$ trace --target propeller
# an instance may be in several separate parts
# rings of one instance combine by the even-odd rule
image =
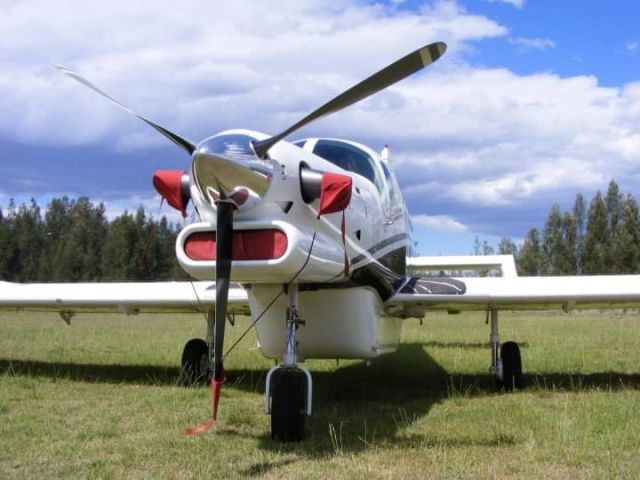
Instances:
[[[214,353],[213,378],[217,382],[224,382],[223,357],[223,346],[228,297],[230,282],[232,255],[233,225],[233,220],[235,205],[227,200],[221,200],[217,203],[216,256],[216,285],[215,324]]]
[[[184,138],[154,122],[135,112],[123,104],[101,90],[89,81],[77,73],[65,67],[59,65],[55,65],[56,68],[66,75],[94,91],[109,100],[122,109],[135,116],[155,129],[174,143],[185,150],[191,155],[195,151],[196,147],[194,143]]]
[[[278,142],[297,130],[322,117],[339,111],[370,96],[415,73],[440,58],[446,52],[446,44],[442,42],[436,42],[423,47],[409,54],[384,68],[337,96],[282,132],[267,139],[253,143],[254,149],[258,157],[264,158],[270,148]]]

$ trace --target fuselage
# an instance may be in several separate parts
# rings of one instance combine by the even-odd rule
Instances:
[[[307,323],[298,334],[300,356],[308,358],[368,358],[395,349],[399,339],[400,321],[384,315],[382,305],[406,279],[406,257],[413,244],[406,208],[391,168],[377,153],[365,146],[345,140],[312,138],[291,143],[282,141],[271,147],[268,160],[253,160],[256,171],[272,172],[268,189],[250,208],[236,212],[234,219],[234,235],[240,235],[235,250],[231,278],[247,288],[253,319],[260,317],[255,327],[260,346],[265,356],[279,358],[284,347],[286,294],[274,300],[285,284],[298,283],[300,290],[300,311]],[[216,208],[197,185],[196,172],[192,172],[191,198],[201,221],[187,226],[180,234],[176,248],[178,259],[187,272],[202,280],[211,280],[216,267],[212,247],[210,256],[201,248],[199,254],[194,246],[206,247],[202,240],[215,231]],[[307,203],[302,199],[300,172],[303,166],[320,171],[349,175],[353,181],[351,202],[344,211],[344,236],[342,211],[318,218],[319,200]],[[262,140],[267,135],[245,130],[230,130],[205,140],[202,144],[239,153],[253,140]],[[345,270],[345,252],[349,267]],[[245,196],[251,201],[252,194]]]

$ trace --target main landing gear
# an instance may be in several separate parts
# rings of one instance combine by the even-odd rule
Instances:
[[[500,339],[498,329],[498,311],[493,309],[489,311],[491,326],[490,340],[492,355],[492,360],[490,369],[490,373],[494,375],[501,386],[507,391],[511,391],[515,389],[520,389],[523,387],[522,364],[521,360],[520,349],[517,343],[512,341],[506,342],[500,345]]]
[[[265,393],[265,413],[271,415],[271,439],[283,442],[290,442],[303,440],[305,417],[311,415],[312,403],[312,379],[308,370],[298,364],[296,330],[305,323],[299,316],[298,307],[298,284],[290,284],[288,288],[288,305],[286,317],[287,336],[282,365],[278,365],[270,369],[267,375]]]
[[[207,337],[206,341],[199,338],[194,338],[188,341],[185,346],[182,353],[180,378],[182,383],[189,385],[204,383],[209,379],[212,371],[213,361],[213,355],[215,316],[213,310],[207,314]]]

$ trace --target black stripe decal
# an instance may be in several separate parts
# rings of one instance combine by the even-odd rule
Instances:
[[[396,242],[407,239],[407,234],[403,233],[388,238],[380,242],[367,250],[368,255],[372,255],[390,245]],[[350,264],[356,264],[365,259],[367,255],[361,254],[351,259]]]

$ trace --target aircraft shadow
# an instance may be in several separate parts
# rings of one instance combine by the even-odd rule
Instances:
[[[491,348],[491,344],[488,342],[453,342],[431,341],[420,343],[424,347],[449,348],[456,348],[466,350],[481,349],[485,349],[489,350]],[[528,342],[519,342],[518,344],[521,349],[528,348],[529,346]]]
[[[307,439],[300,444],[282,446],[273,442],[268,435],[264,435],[261,442],[264,449],[279,451],[290,448],[293,452],[313,457],[333,456],[337,454],[354,453],[378,446],[394,447],[455,446],[502,446],[516,443],[516,438],[497,433],[484,439],[438,438],[405,433],[411,425],[428,414],[432,407],[448,397],[470,397],[502,394],[493,375],[461,375],[448,373],[426,352],[421,343],[401,345],[397,352],[383,356],[373,361],[368,368],[364,362],[340,368],[332,372],[314,372],[314,415],[308,419]],[[609,390],[640,389],[640,375],[615,372],[600,372],[587,374],[538,373],[524,376],[525,385],[536,389],[559,391],[580,391],[591,388],[599,388]],[[272,467],[266,464],[257,464],[243,474],[248,475],[262,475]]]
[[[331,456],[341,453],[362,451],[372,446],[392,445],[397,447],[428,444],[434,442],[460,445],[471,440],[439,439],[422,438],[404,433],[412,424],[429,413],[433,406],[448,397],[494,395],[500,392],[493,377],[489,375],[461,375],[448,373],[427,352],[422,343],[402,344],[397,352],[375,359],[369,367],[363,362],[348,365],[329,372],[313,371],[314,389],[314,413],[307,423],[306,438],[301,444],[283,445],[273,442],[267,433],[259,438],[262,448],[277,451],[285,449],[308,456]],[[24,360],[0,358],[0,375],[66,378],[75,381],[118,384],[179,385],[179,369],[151,365],[83,364]],[[576,373],[550,373],[525,374],[525,385],[540,390],[565,391],[581,391],[592,388],[609,390],[640,389],[640,375],[616,372]],[[237,369],[227,371],[228,381],[227,387],[259,393],[264,392],[265,369]],[[267,462],[252,466],[244,475],[260,475],[277,466]],[[515,439],[498,436],[482,440],[487,446],[507,444]],[[235,431],[221,428],[219,434],[233,436]]]

